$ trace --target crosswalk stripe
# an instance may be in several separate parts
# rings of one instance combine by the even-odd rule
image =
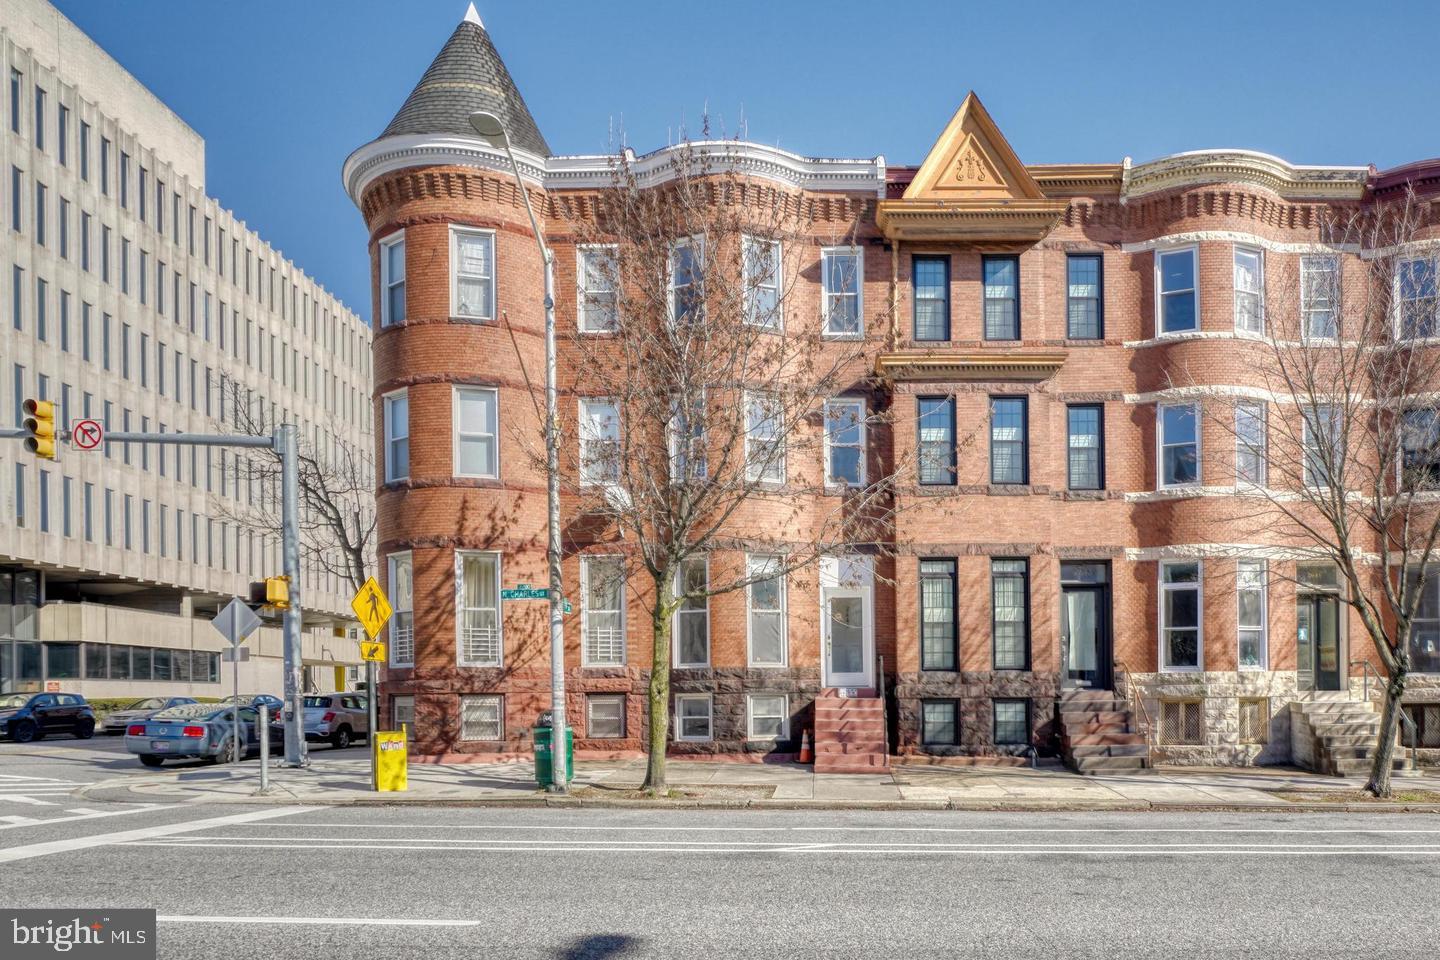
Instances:
[[[33,818],[15,815],[0,816],[0,821],[16,825],[23,825],[39,823],[43,821]]]
[[[24,796],[13,796],[4,798],[11,801],[30,805],[41,806],[58,806],[59,804],[54,802],[41,800],[32,797]]]

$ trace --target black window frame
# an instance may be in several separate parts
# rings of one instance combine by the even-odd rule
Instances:
[[[981,331],[983,340],[991,342],[1017,342],[1023,339],[1021,319],[1021,289],[1020,256],[1015,254],[984,254],[981,258]],[[992,262],[1008,261],[1014,264],[1014,284],[1013,337],[990,337],[986,312],[989,299],[985,293],[987,265]]]
[[[923,486],[954,486],[957,478],[957,442],[956,401],[954,395],[921,395],[916,397],[916,434],[917,454],[922,454],[917,463],[917,482]],[[924,442],[921,438],[922,422],[921,404],[928,401],[939,401],[948,408],[949,418],[949,434],[948,479],[934,480],[925,480],[923,474],[923,458]]]
[[[1033,705],[1030,698],[1018,697],[992,698],[991,716],[992,722],[991,737],[995,746],[1030,746],[1033,740]],[[1023,740],[1009,740],[1001,741],[998,737],[998,727],[996,709],[1002,703],[1008,704],[1019,703],[1024,707],[1025,729]]]
[[[936,343],[949,341],[952,335],[951,282],[951,257],[947,254],[912,254],[911,261],[912,325],[912,338],[914,342]],[[919,336],[918,323],[918,308],[920,300],[916,292],[916,266],[921,263],[938,263],[942,265],[944,278],[942,283],[944,308],[943,335],[937,338],[923,338]]]
[[[1032,633],[1033,625],[1032,602],[1031,565],[1028,557],[1005,556],[992,556],[990,560],[990,592],[992,669],[996,671],[1027,672],[1032,669]],[[1023,564],[1022,584],[1024,620],[1023,641],[1023,658],[1020,666],[998,664],[998,648],[996,642],[998,621],[996,617],[996,595],[997,574],[994,566],[996,562],[1018,562]],[[1005,573],[1000,576],[1013,577],[1015,573]]]
[[[1106,488],[1105,465],[1105,411],[1103,403],[1095,402],[1066,404],[1066,444],[1065,453],[1067,472],[1067,489],[1077,491],[1102,491]],[[1094,410],[1098,412],[1097,486],[1077,486],[1074,481],[1070,458],[1072,431],[1070,416],[1073,410]]]
[[[988,461],[988,475],[989,483],[994,486],[1026,486],[1030,483],[1029,462],[1029,436],[1028,395],[998,394],[989,396]],[[1016,401],[1020,403],[1021,421],[1021,476],[1019,480],[1006,480],[996,481],[995,476],[995,405],[997,401]]]
[[[917,558],[917,635],[919,658],[922,672],[958,672],[960,667],[959,648],[958,557],[932,557],[922,556]],[[951,607],[951,634],[949,639],[951,666],[926,666],[924,629],[926,624],[924,582],[929,579],[940,579],[944,574],[925,573],[922,566],[927,563],[945,563],[949,565],[949,592]]]
[[[921,698],[919,716],[919,738],[921,747],[934,746],[958,746],[961,742],[961,720],[960,703],[958,698],[936,697]],[[953,729],[953,737],[950,741],[928,739],[926,735],[926,706],[930,704],[949,704],[954,712],[952,725]]]
[[[1065,289],[1065,308],[1066,340],[1090,341],[1105,340],[1105,301],[1104,258],[1101,252],[1076,251],[1066,254]],[[1073,261],[1082,260],[1095,260],[1097,266],[1096,281],[1097,290],[1096,309],[1097,335],[1093,337],[1083,337],[1074,335],[1070,323],[1070,306],[1072,298],[1070,294],[1070,266]]]

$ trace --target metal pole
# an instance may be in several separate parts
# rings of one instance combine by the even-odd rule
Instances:
[[[260,728],[259,733],[261,762],[260,775],[260,793],[268,793],[269,785],[269,768],[270,758],[269,735],[268,705],[262,702],[259,706],[259,718]]]
[[[366,660],[367,710],[367,733],[366,740],[370,755],[370,765],[372,789],[378,789],[378,775],[376,743],[376,733],[378,729],[378,703],[376,687],[377,677],[376,661]]]
[[[549,598],[551,662],[552,767],[553,774],[549,791],[560,795],[568,792],[567,750],[564,671],[563,590],[561,559],[556,328],[553,291],[553,254],[545,242],[507,136],[502,141],[511,165],[544,263],[544,290],[546,377],[546,428],[548,535],[547,560],[549,575]]]
[[[287,423],[277,426],[274,437],[274,446],[280,456],[282,471],[282,536],[283,570],[289,581],[289,603],[284,612],[283,626],[284,646],[284,694],[289,716],[285,725],[285,764],[291,767],[302,767],[308,763],[303,732],[302,643],[302,593],[299,555],[298,462],[297,426]]]
[[[245,750],[241,747],[240,732],[238,681],[239,646],[235,644],[232,635],[231,655],[234,659],[232,663],[232,684],[234,696],[232,703],[232,726],[237,759],[243,760]]]

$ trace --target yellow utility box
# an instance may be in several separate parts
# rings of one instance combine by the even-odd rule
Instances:
[[[408,765],[407,736],[404,724],[399,731],[379,731],[372,736],[372,750],[374,751],[375,789],[380,792],[398,792],[407,790],[407,771]]]

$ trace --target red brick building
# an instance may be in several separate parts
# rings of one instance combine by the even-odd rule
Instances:
[[[1331,209],[1364,209],[1409,184],[1431,199],[1440,193],[1440,161],[1378,174],[1373,168],[1299,166],[1251,151],[1199,151],[1139,164],[1025,164],[975,97],[967,97],[919,168],[873,159],[810,159],[758,144],[725,145],[726,161],[792,195],[859,204],[864,225],[854,247],[799,250],[816,305],[835,292],[854,294],[879,402],[896,410],[895,458],[922,444],[944,468],[906,483],[890,556],[869,561],[837,557],[783,584],[713,597],[694,627],[703,641],[676,661],[674,754],[790,755],[817,721],[816,698],[867,699],[884,683],[888,752],[938,758],[1008,757],[1065,750],[1078,765],[1122,768],[1147,762],[1320,762],[1323,703],[1357,700],[1376,652],[1336,598],[1334,570],[1311,569],[1233,520],[1240,482],[1264,482],[1264,470],[1198,408],[1206,396],[1244,389],[1268,311],[1299,310],[1323,324],[1326,307],[1305,277],[1344,277],[1359,269],[1358,253],[1325,244],[1320,227]],[[375,305],[374,374],[381,571],[395,607],[382,707],[414,724],[419,754],[443,757],[528,753],[531,726],[548,701],[549,656],[542,604],[500,600],[501,589],[544,582],[545,482],[515,442],[541,430],[523,369],[543,370],[542,263],[507,159],[469,131],[468,114],[483,109],[504,120],[556,260],[558,323],[576,326],[579,251],[558,210],[566,200],[607,186],[607,157],[554,155],[476,16],[461,23],[385,131],[346,160],[343,179],[370,229]],[[591,544],[566,542],[566,596],[580,599],[566,621],[568,707],[580,750],[616,753],[642,749],[649,625],[634,590],[588,591]],[[1439,742],[1440,662],[1432,634],[1420,633],[1414,650],[1413,713]],[[856,258],[855,290],[829,291],[817,264],[832,254]],[[853,634],[821,637],[833,603],[859,603]],[[660,183],[672,151],[660,150],[631,162]],[[761,628],[780,648],[759,650]]]

